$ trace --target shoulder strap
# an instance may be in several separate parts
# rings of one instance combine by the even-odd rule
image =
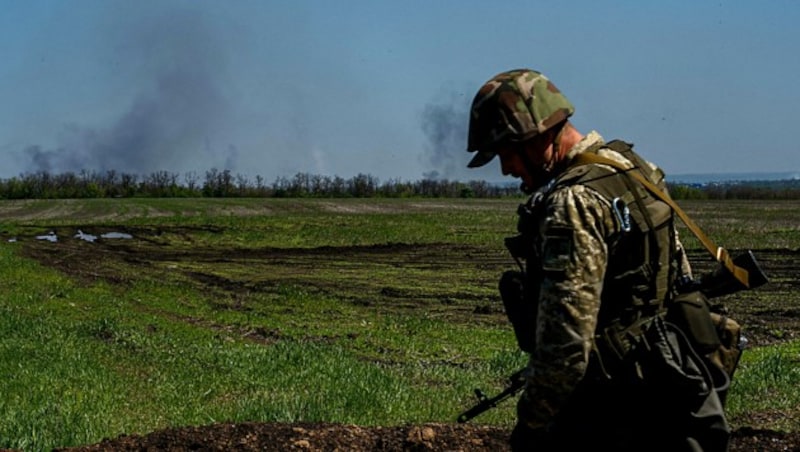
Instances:
[[[749,288],[749,274],[747,270],[734,264],[733,260],[725,249],[716,245],[682,209],[664,192],[656,185],[644,177],[637,171],[633,171],[614,160],[600,156],[594,153],[584,152],[575,157],[572,165],[601,164],[610,166],[632,177],[640,183],[657,198],[668,204],[681,219],[691,232],[695,235],[714,258],[724,266],[740,283]]]

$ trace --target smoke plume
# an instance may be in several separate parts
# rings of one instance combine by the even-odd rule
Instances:
[[[145,18],[127,26],[114,35],[117,41],[109,44],[122,74],[130,80],[128,106],[122,105],[117,116],[112,116],[108,123],[96,125],[66,124],[55,149],[44,149],[36,144],[24,149],[29,171],[58,172],[88,170],[114,170],[142,174],[163,170],[175,170],[197,161],[201,157],[208,162],[208,140],[218,129],[226,111],[223,84],[226,68],[224,52],[218,51],[215,37],[203,15],[185,10],[172,10]],[[219,158],[226,168],[235,166],[235,151]]]
[[[422,112],[422,129],[428,141],[425,151],[425,162],[432,170],[423,175],[427,178],[457,179],[465,173],[462,169],[465,167],[468,155],[465,151],[467,134],[469,106],[464,97],[453,93],[445,95],[446,101],[429,103]]]

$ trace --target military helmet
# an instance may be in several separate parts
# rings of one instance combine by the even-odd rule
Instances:
[[[497,74],[480,88],[473,101],[470,114],[467,151],[477,153],[467,166],[471,168],[483,166],[495,156],[493,146],[506,141],[519,142],[529,139],[564,121],[574,113],[574,107],[549,79],[537,71],[526,69],[518,69]]]

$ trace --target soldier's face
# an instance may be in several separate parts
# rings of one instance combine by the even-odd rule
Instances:
[[[553,137],[548,132],[521,143],[507,143],[496,150],[501,163],[502,174],[520,178],[527,188],[534,189],[546,183],[549,179],[549,172],[554,155]]]
[[[500,160],[502,174],[518,178],[522,178],[528,172],[522,158],[522,154],[524,151],[524,146],[515,143],[514,145],[505,146],[497,150],[497,153]]]

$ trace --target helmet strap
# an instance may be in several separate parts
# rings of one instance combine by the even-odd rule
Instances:
[[[536,168],[528,155],[526,150],[520,154],[520,158],[529,175],[536,176],[541,170],[541,168]],[[523,179],[520,185],[520,190],[527,194],[532,194],[536,189],[536,187],[529,187]]]

